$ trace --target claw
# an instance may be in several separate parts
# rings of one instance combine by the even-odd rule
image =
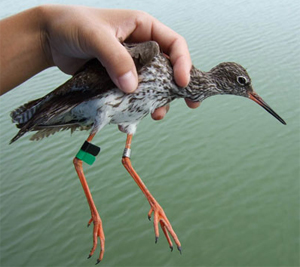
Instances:
[[[171,252],[173,251],[173,246],[170,246]]]
[[[92,256],[90,253],[87,259],[91,258]]]
[[[153,211],[152,207],[151,207],[148,213],[148,218],[150,222],[151,220],[151,216]]]
[[[155,245],[158,241],[158,238],[160,237],[156,236],[155,239]]]
[[[97,261],[95,265],[99,264],[101,261],[102,260],[97,259]]]
[[[182,253],[181,246],[178,246],[177,248],[179,251],[181,255]]]
[[[93,219],[91,218],[88,223],[87,226],[88,228],[90,226],[93,221]]]

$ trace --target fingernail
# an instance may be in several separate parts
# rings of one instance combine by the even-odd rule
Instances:
[[[137,86],[137,80],[135,76],[132,71],[130,71],[121,76],[117,79],[118,85],[118,86],[122,91],[126,93],[130,93],[136,90]]]

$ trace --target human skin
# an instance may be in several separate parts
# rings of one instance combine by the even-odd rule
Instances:
[[[110,77],[121,90],[127,93],[133,92],[138,86],[137,72],[133,61],[129,54],[119,41],[123,40],[129,42],[141,42],[152,40],[158,42],[164,53],[169,56],[173,66],[175,82],[181,87],[186,87],[190,80],[191,59],[185,39],[174,31],[145,12],[132,10],[100,9],[81,6],[51,5],[44,5],[29,9],[0,21],[0,91],[1,95],[7,92],[36,74],[50,67],[56,66],[67,74],[72,74],[87,61],[96,57],[106,69]],[[152,119],[163,119],[169,107],[158,108],[152,115]],[[199,107],[200,103],[186,99],[187,105],[191,108]]]

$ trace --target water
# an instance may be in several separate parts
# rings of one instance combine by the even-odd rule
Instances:
[[[126,136],[116,130],[116,126],[107,126],[95,139],[95,143],[101,146],[102,151],[92,167],[84,166],[89,185],[103,221],[106,238],[106,252],[101,266],[299,266],[299,185],[300,141],[299,48],[300,2],[291,0],[253,1],[126,1],[122,0],[108,1],[86,0],[85,5],[101,7],[141,9],[148,12],[183,35],[187,39],[194,64],[203,70],[208,70],[222,61],[235,61],[245,66],[252,77],[254,88],[287,122],[287,126],[282,125],[256,104],[246,99],[232,96],[218,96],[206,99],[198,110],[189,110],[182,101],[175,101],[164,121],[155,122],[149,118],[143,119],[133,140],[132,162],[149,189],[164,208],[182,243],[183,255],[176,251],[170,252],[162,233],[158,244],[154,244],[153,226],[147,219],[148,203],[120,162]],[[87,132],[77,132],[71,136],[67,131],[38,142],[31,142],[28,135],[9,147],[8,143],[17,130],[10,120],[9,112],[23,103],[42,96],[69,78],[56,69],[48,69],[0,98],[1,142],[0,226],[1,242],[0,266],[93,266],[99,251],[99,247],[93,259],[85,260],[92,245],[92,230],[86,227],[90,214],[81,186],[73,168],[72,159],[87,136]],[[39,1],[4,1],[0,2],[1,18],[41,3]],[[79,1],[63,1],[63,3],[83,3]]]

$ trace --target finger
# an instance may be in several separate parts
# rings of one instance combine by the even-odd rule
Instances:
[[[185,101],[188,107],[192,109],[194,109],[200,106],[201,102],[197,101],[196,102],[186,98]]]
[[[185,88],[188,84],[190,79],[190,72],[192,64],[187,44],[184,38],[174,31],[156,19],[146,13],[138,13],[136,21],[136,27],[130,35],[129,41],[140,42],[149,40],[153,40],[158,42],[163,51],[170,56],[170,59],[173,65],[174,71],[175,80],[178,85]]]
[[[153,25],[153,39],[157,41],[160,45],[165,53],[169,55],[174,71],[174,75],[176,83],[181,87],[186,87],[190,80],[190,72],[192,64],[187,44],[184,38],[169,28],[158,21]]]
[[[174,60],[172,60],[172,56],[170,56],[171,61],[173,65],[174,75],[175,81],[177,85],[181,87],[185,87],[189,84],[190,78],[190,73],[191,65],[187,59],[184,55],[178,55],[178,57],[176,57],[176,55]]]
[[[94,49],[94,53],[102,64],[106,69],[113,82],[123,91],[127,93],[133,92],[137,88],[138,82],[136,69],[133,61],[126,49],[112,33],[109,32],[102,35],[106,37],[105,39],[101,38],[99,34],[95,36],[92,42],[92,49]]]
[[[165,105],[167,106],[161,107],[159,108],[154,111],[151,115],[152,119],[156,120],[160,120],[163,119],[169,110],[170,106],[169,105]]]

